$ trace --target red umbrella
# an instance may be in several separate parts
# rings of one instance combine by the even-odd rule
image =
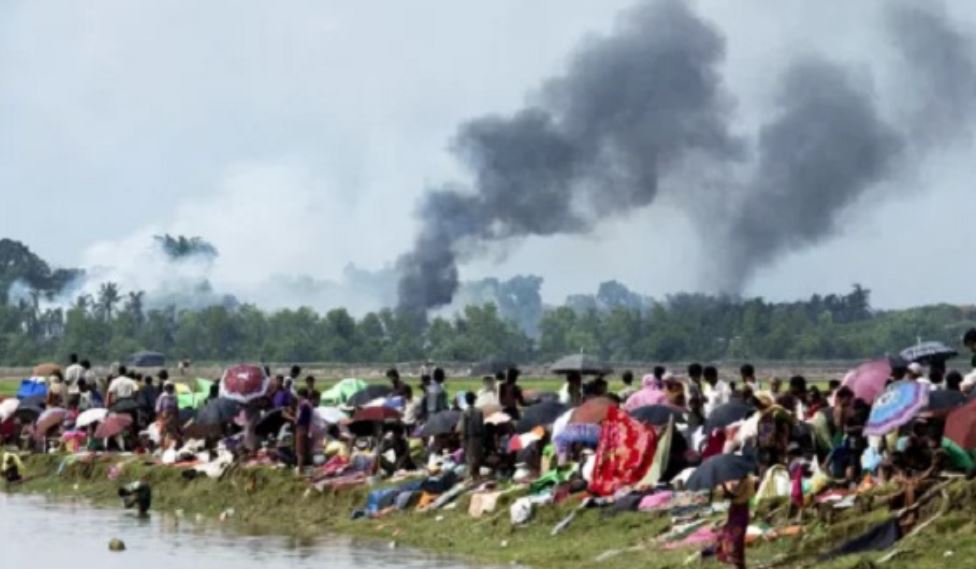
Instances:
[[[944,432],[944,436],[948,438],[966,450],[976,449],[976,400],[964,406],[957,408],[950,413],[946,421]]]
[[[597,424],[602,423],[606,418],[610,407],[617,405],[614,401],[606,397],[598,397],[588,400],[573,410],[568,423]]]
[[[891,366],[888,358],[864,363],[847,374],[842,383],[853,391],[856,398],[862,399],[871,405],[885,389],[887,380],[891,377]]]
[[[95,438],[111,438],[123,432],[130,427],[133,422],[131,415],[125,414],[119,414],[111,413],[101,423],[96,430],[94,434]]]
[[[258,366],[241,364],[229,368],[225,371],[220,382],[219,393],[220,397],[231,399],[245,404],[266,395],[270,387],[270,378],[266,376],[263,369]]]
[[[353,422],[375,422],[396,421],[401,419],[401,413],[392,408],[379,406],[381,407],[367,407],[358,409],[355,413],[352,419]]]

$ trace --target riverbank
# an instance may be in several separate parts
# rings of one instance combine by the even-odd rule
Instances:
[[[221,479],[198,478],[187,482],[179,469],[147,465],[130,457],[92,464],[76,463],[62,467],[63,456],[35,456],[26,458],[28,481],[8,489],[14,492],[87,500],[98,506],[120,507],[116,492],[119,484],[145,476],[153,487],[153,509],[212,520],[221,519],[244,532],[305,537],[334,533],[401,545],[491,565],[521,565],[541,569],[593,566],[601,555],[600,567],[616,569],[680,567],[696,553],[692,550],[665,551],[653,540],[670,526],[667,517],[629,511],[609,518],[602,510],[584,510],[565,531],[553,538],[550,530],[575,507],[575,503],[540,508],[528,526],[512,528],[507,509],[513,498],[503,497],[496,512],[478,520],[467,515],[468,500],[462,496],[456,508],[428,513],[397,513],[375,520],[351,520],[350,513],[365,503],[366,488],[318,492],[285,470],[262,469],[233,469]],[[892,548],[904,552],[879,566],[897,569],[944,567],[949,558],[954,566],[967,567],[976,565],[976,484],[959,480],[949,487],[948,501],[938,499],[924,517],[935,520],[918,535],[907,537]],[[816,555],[888,517],[887,511],[882,510],[850,512],[829,524],[811,520],[801,536],[762,543],[749,549],[750,567],[770,566],[797,567],[814,563]],[[846,569],[863,562],[876,563],[892,550],[818,563],[818,567]],[[123,464],[118,480],[109,480],[109,470]],[[783,522],[781,512],[767,518],[775,524]],[[937,504],[952,504],[941,516]],[[760,509],[760,516],[777,508]],[[606,558],[608,550],[620,553]]]

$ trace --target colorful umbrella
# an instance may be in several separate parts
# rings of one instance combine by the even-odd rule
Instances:
[[[63,408],[56,407],[45,410],[38,418],[35,427],[35,435],[39,437],[43,436],[53,427],[62,423],[67,413]]]
[[[890,360],[886,358],[865,363],[850,371],[843,379],[842,385],[849,387],[854,393],[855,397],[871,405],[885,389],[886,384],[891,376],[892,368]]]
[[[100,439],[113,437],[120,434],[132,425],[133,419],[129,414],[117,414],[113,413],[106,416],[95,431],[94,436]]]
[[[976,401],[972,401],[962,407],[958,407],[949,414],[945,424],[944,435],[964,449],[969,450],[976,449]]]
[[[394,409],[382,405],[377,407],[368,407],[357,410],[353,417],[353,421],[358,422],[374,422],[397,421],[401,419],[401,414]]]
[[[578,407],[574,409],[569,420],[569,424],[598,424],[603,422],[606,418],[610,407],[614,407],[618,404],[611,399],[606,397],[598,397],[587,400]]]
[[[720,454],[707,459],[693,472],[688,481],[686,488],[691,491],[709,491],[724,483],[743,479],[757,471],[758,465],[755,459],[748,456],[728,454]]]
[[[79,429],[87,427],[90,425],[103,421],[108,414],[108,410],[103,408],[92,408],[94,409],[89,409],[81,413],[76,420],[75,425]]]
[[[46,378],[62,371],[60,365],[53,363],[43,363],[33,367],[33,376],[35,377]]]
[[[8,419],[13,416],[20,404],[19,400],[15,398],[9,398],[0,402],[0,422],[4,422]]]
[[[228,368],[223,374],[219,387],[219,396],[245,404],[265,396],[268,392],[270,387],[270,378],[265,375],[263,368],[252,365],[241,364]]]
[[[929,404],[929,386],[923,383],[908,381],[899,381],[892,384],[874,401],[868,421],[864,429],[864,433],[869,436],[881,436],[909,422]]]

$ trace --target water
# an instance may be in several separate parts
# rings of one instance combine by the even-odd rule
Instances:
[[[455,562],[410,551],[327,536],[312,540],[266,536],[247,536],[219,526],[157,513],[148,520],[140,520],[122,510],[96,509],[79,502],[51,501],[36,497],[14,496],[0,492],[0,557],[2,567],[97,567],[101,569],[173,569],[179,567],[205,566],[209,569],[321,569],[325,568],[346,569],[465,569]],[[116,537],[124,540],[127,550],[121,554],[108,551],[108,541]]]

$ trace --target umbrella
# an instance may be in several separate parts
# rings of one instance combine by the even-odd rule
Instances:
[[[583,375],[602,375],[612,373],[612,368],[606,364],[591,356],[583,354],[574,354],[560,359],[550,365],[550,369],[553,373],[560,374],[566,374],[572,372],[578,372]]]
[[[105,417],[96,430],[94,434],[95,438],[103,439],[104,438],[110,438],[120,434],[130,427],[133,422],[133,418],[127,414],[121,414],[111,413]]]
[[[864,433],[869,436],[881,436],[909,422],[929,404],[929,388],[926,384],[910,381],[899,381],[890,385],[881,396],[877,398],[872,406],[868,421],[864,429]]]
[[[345,413],[336,407],[323,406],[315,409],[316,414],[323,422],[331,424],[335,424],[347,419],[348,417]]]
[[[136,399],[128,398],[115,402],[109,409],[114,413],[134,413],[142,407]]]
[[[612,399],[605,397],[596,397],[586,401],[573,410],[569,423],[596,424],[602,423],[606,418],[609,408],[618,405]]]
[[[462,412],[449,410],[443,411],[434,415],[429,418],[420,431],[419,436],[425,438],[454,432],[461,418]]]
[[[8,419],[13,416],[15,412],[21,403],[19,399],[13,398],[6,399],[0,402],[0,423],[4,422]]]
[[[382,398],[387,398],[393,391],[391,387],[387,385],[373,384],[375,385],[369,385],[348,398],[346,403],[348,406],[357,407],[365,406],[374,400]]]
[[[864,401],[869,404],[873,403],[884,390],[887,382],[892,372],[892,362],[888,359],[881,359],[862,364],[847,374],[841,384],[848,387],[854,392],[855,397]]]
[[[976,449],[976,401],[972,401],[964,406],[956,408],[949,414],[945,424],[944,435],[964,449],[969,450]]]
[[[356,411],[353,417],[353,421],[358,422],[375,422],[398,421],[401,419],[401,414],[397,410],[383,406],[371,407],[362,408]]]
[[[268,392],[270,387],[270,379],[259,366],[240,364],[226,369],[219,384],[219,397],[229,399],[245,404],[265,396]]]
[[[108,410],[103,408],[93,408],[80,413],[75,422],[75,426],[80,429],[101,421],[104,420],[108,413]]]
[[[194,423],[200,425],[221,425],[231,422],[240,412],[243,406],[238,402],[232,399],[220,398],[211,401],[197,411]]]
[[[34,423],[39,417],[44,409],[38,406],[26,405],[21,403],[13,415],[14,418],[19,420],[23,424]]]
[[[722,484],[727,482],[740,480],[757,471],[758,465],[755,459],[749,456],[726,454],[720,454],[706,459],[691,475],[686,486],[689,491],[709,491]]]
[[[35,427],[35,432],[38,436],[42,436],[53,427],[62,423],[67,413],[65,409],[59,407],[55,407],[46,410],[38,416]]]
[[[35,377],[40,377],[45,378],[60,372],[62,371],[60,365],[53,363],[43,363],[34,367],[32,374]]]
[[[197,409],[193,408],[179,408],[179,414],[178,419],[180,424],[184,425],[188,422],[195,419],[197,415]]]
[[[705,424],[705,432],[707,433],[717,429],[722,429],[751,415],[756,409],[746,404],[739,402],[731,402],[716,407],[707,418]]]
[[[656,426],[666,425],[673,416],[675,422],[685,422],[686,418],[685,414],[681,409],[667,405],[653,405],[637,408],[629,413],[635,419],[643,423]]]
[[[916,362],[925,363],[949,359],[958,355],[957,351],[938,341],[931,341],[927,342],[922,342],[914,346],[905,349],[900,352],[900,356],[905,360],[909,362]]]
[[[545,402],[527,407],[522,410],[522,416],[516,426],[517,433],[525,433],[539,426],[545,426],[550,425],[561,415],[567,411],[567,407],[556,402]]]
[[[255,424],[255,433],[259,436],[264,437],[278,433],[287,420],[283,413],[283,409],[275,409],[263,415]]]
[[[929,402],[924,412],[938,414],[945,414],[950,412],[956,408],[966,404],[968,400],[965,394],[959,391],[945,390],[932,390],[929,394]]]

